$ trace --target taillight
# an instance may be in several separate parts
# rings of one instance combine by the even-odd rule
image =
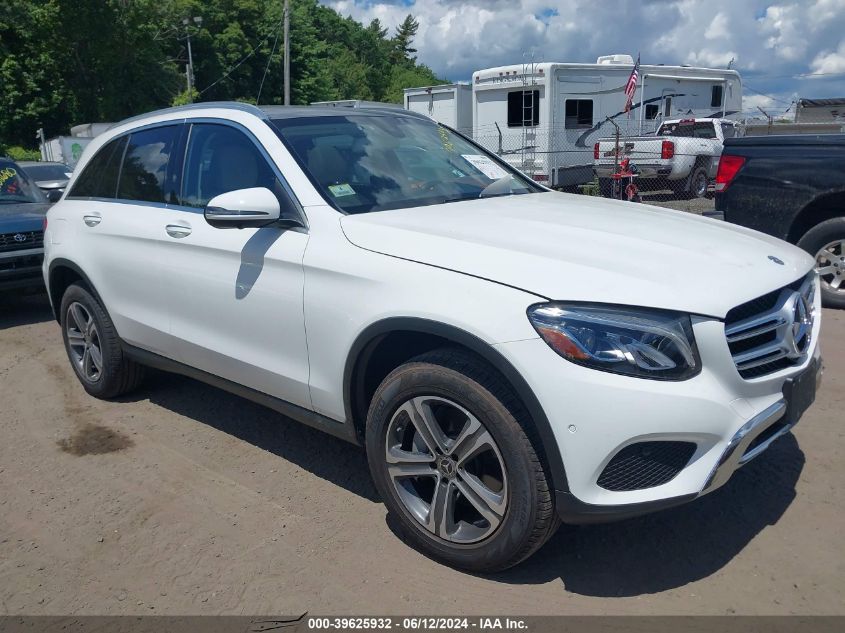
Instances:
[[[723,154],[720,159],[715,182],[715,190],[720,192],[726,190],[729,185],[736,176],[739,171],[746,161],[745,157]]]
[[[663,139],[661,149],[661,159],[670,159],[674,157],[675,149],[674,141],[664,140]]]
[[[600,156],[599,145],[597,141],[594,145],[594,160],[598,160]]]
[[[547,174],[535,174],[534,173],[533,178],[536,182],[548,182],[549,178]]]

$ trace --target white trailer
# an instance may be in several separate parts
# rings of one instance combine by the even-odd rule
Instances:
[[[570,187],[593,180],[593,147],[598,138],[610,136],[615,129],[607,117],[620,126],[623,135],[652,134],[665,119],[684,118],[739,118],[741,114],[742,84],[738,71],[683,66],[641,65],[638,83],[631,110],[626,114],[624,89],[635,63],[629,55],[600,56],[595,64],[563,63],[518,64],[476,71],[473,75],[473,137],[477,141],[535,179],[553,186]]]
[[[471,85],[458,83],[424,87],[410,88],[404,89],[404,105],[405,109],[428,116],[436,121],[466,134],[472,134],[472,101],[473,91]]]
[[[92,137],[62,136],[49,139],[40,145],[41,160],[43,161],[64,163],[73,168],[76,164],[81,156],[84,149],[93,139]]]

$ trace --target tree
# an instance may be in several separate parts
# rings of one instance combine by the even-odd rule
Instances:
[[[418,21],[409,13],[397,29],[396,34],[393,40],[393,62],[407,66],[414,66],[416,61],[414,54],[418,51],[411,46],[419,27]]]
[[[48,137],[69,133],[70,126],[80,123],[117,120],[157,108],[190,101],[235,100],[256,102],[262,81],[261,103],[282,103],[283,96],[282,3],[259,0],[15,0],[6,6],[0,25],[0,143],[34,148],[36,131],[41,126]],[[303,105],[318,100],[351,99],[402,101],[402,88],[443,83],[426,67],[416,63],[413,41],[420,24],[410,14],[389,38],[387,29],[378,19],[364,25],[312,0],[291,0],[291,102]],[[188,96],[185,75],[187,61],[186,28],[190,28],[195,80],[194,92]],[[184,17],[202,16],[202,25],[182,25]]]

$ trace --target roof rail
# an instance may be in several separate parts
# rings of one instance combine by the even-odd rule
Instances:
[[[113,124],[108,128],[109,130],[122,125],[135,121],[158,115],[170,113],[185,112],[200,109],[205,109],[220,108],[237,110],[250,113],[262,118],[267,118],[263,110],[252,104],[243,102],[227,101],[222,101],[218,102],[203,102],[165,108],[152,111],[124,119]]]

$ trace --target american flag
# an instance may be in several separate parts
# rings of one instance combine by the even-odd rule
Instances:
[[[626,85],[624,92],[626,96],[626,101],[624,111],[629,112],[631,108],[634,96],[639,79],[640,57],[638,53],[638,58]]]

